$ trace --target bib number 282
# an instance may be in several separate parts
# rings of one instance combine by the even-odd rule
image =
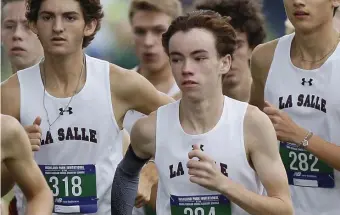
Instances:
[[[307,172],[305,171],[315,172],[319,172],[319,169],[315,167],[318,162],[318,158],[316,157],[312,154],[306,155],[308,154],[301,152],[302,153],[298,153],[294,151],[290,151],[289,154],[289,158],[292,158],[292,160],[290,164],[290,169],[294,171],[302,171]]]
[[[48,182],[50,183],[52,190],[53,196],[55,197],[59,195],[60,193],[60,189],[64,189],[61,191],[64,192],[64,195],[62,195],[66,197],[70,196],[70,192],[71,194],[71,196],[77,197],[82,195],[82,191],[81,182],[82,184],[81,177],[79,176],[67,176],[61,179],[55,176],[51,176],[53,177],[50,177]]]

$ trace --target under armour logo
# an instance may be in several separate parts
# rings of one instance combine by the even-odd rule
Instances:
[[[72,113],[73,115],[72,107],[68,107],[68,109],[67,110],[62,108],[59,108],[60,113],[58,114],[62,115],[65,113],[63,112],[68,112],[70,116]]]
[[[310,85],[308,86],[312,86],[312,82],[314,80],[311,78],[310,77],[309,81],[305,81],[307,80],[304,78],[302,78],[302,83],[300,84],[305,85],[307,83]]]
[[[204,151],[203,146],[204,148],[204,145],[200,145],[200,150],[203,151]],[[194,147],[194,145],[192,145],[192,150]]]

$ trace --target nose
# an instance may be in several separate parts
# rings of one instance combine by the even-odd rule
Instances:
[[[151,32],[147,32],[144,39],[144,44],[146,47],[150,47],[154,45],[156,40],[157,39],[155,35],[154,36]]]
[[[13,35],[13,40],[15,41],[19,40],[23,40],[24,32],[25,32],[22,25],[18,24],[15,29],[15,31]]]
[[[305,6],[304,0],[293,0],[293,5],[294,7],[298,7]]]
[[[64,30],[64,25],[62,19],[63,18],[57,17],[54,19],[53,27],[53,31],[56,33],[62,33]]]
[[[185,60],[183,65],[182,68],[182,75],[185,76],[191,76],[195,73],[193,73],[192,64],[190,60]]]

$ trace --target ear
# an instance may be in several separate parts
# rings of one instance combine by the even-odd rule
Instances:
[[[84,36],[89,36],[93,34],[94,33],[97,26],[98,22],[96,19],[91,20],[89,23],[88,22],[85,26],[84,31]]]
[[[38,32],[37,27],[35,22],[29,22],[29,27],[31,30],[31,31],[37,35],[38,35]]]
[[[229,54],[227,54],[227,55],[221,58],[220,61],[220,74],[224,74],[228,73],[231,67],[232,59],[231,55]]]

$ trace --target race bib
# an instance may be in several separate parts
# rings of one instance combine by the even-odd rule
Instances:
[[[225,196],[219,195],[213,195],[191,196],[177,196],[171,195],[170,201],[171,211],[171,215],[231,215],[231,205],[229,200]]]
[[[307,187],[332,188],[336,187],[335,186],[334,175],[334,170],[325,163],[312,154],[305,150],[300,148],[294,144],[280,142],[280,151],[281,157],[287,173],[289,184],[291,185]]]
[[[52,191],[54,199],[54,206],[53,213],[96,213],[98,209],[97,206],[96,173],[95,165],[39,165],[40,168],[48,184]]]

